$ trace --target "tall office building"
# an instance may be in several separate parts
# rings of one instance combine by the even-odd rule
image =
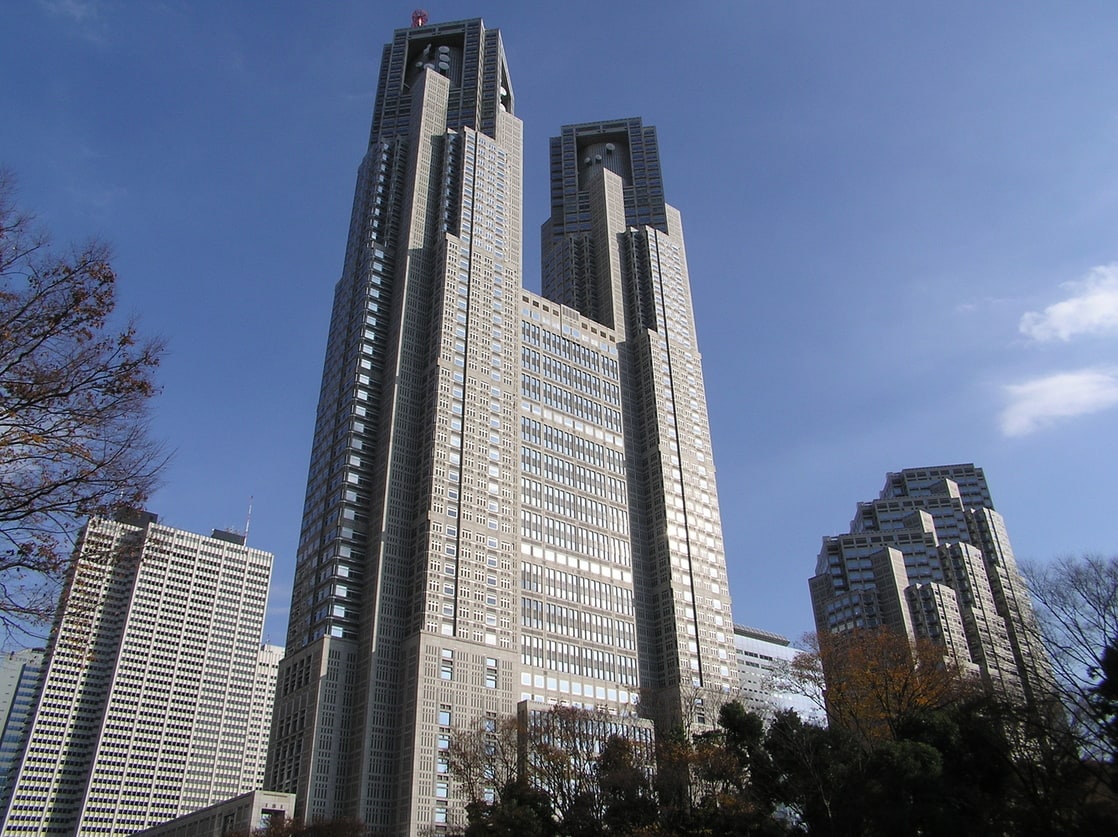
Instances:
[[[335,292],[269,761],[268,787],[297,794],[301,818],[359,817],[380,833],[438,832],[462,814],[447,772],[446,748],[451,730],[515,715],[519,704],[577,704],[633,718],[639,705],[665,723],[708,720],[704,695],[737,686],[731,614],[707,414],[679,214],[664,202],[655,131],[632,119],[567,127],[552,143],[552,217],[543,228],[543,297],[522,289],[521,128],[500,34],[475,20],[401,29],[384,51],[368,150],[360,167],[344,267]]]
[[[42,670],[44,650],[39,648],[7,652],[0,659],[0,722],[0,812],[6,807],[9,797],[13,775],[23,748],[26,731]]]
[[[810,585],[817,630],[821,633],[841,633],[858,628],[887,626],[912,637],[925,637],[943,646],[945,656],[981,680],[989,693],[1035,705],[1046,700],[1051,680],[1046,651],[1040,643],[1027,590],[1018,570],[1002,517],[995,511],[982,468],[968,464],[911,469],[889,474],[877,501],[859,503],[848,534],[825,538]]]
[[[245,546],[243,536],[219,531],[209,538],[157,524],[155,516],[142,512],[122,521],[94,518],[82,529],[47,651],[41,685],[1,830],[6,835],[126,835],[257,787],[260,760],[246,760],[254,706],[270,715],[267,698],[255,693],[272,555]],[[256,721],[257,735],[268,723]]]
[[[263,789],[265,782],[268,747],[279,665],[285,652],[282,646],[264,643],[259,646],[252,695],[253,702],[249,715],[249,724],[246,734],[246,747],[243,757],[243,786],[249,790]]]

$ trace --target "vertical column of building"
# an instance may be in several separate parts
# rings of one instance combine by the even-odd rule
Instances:
[[[375,556],[379,543],[378,511],[384,504],[385,415],[383,391],[394,372],[390,341],[398,298],[396,277],[402,206],[410,194],[407,118],[397,97],[385,97],[385,90],[402,88],[407,42],[399,37],[384,49],[373,137],[359,170],[342,277],[336,285],[314,435],[289,621],[286,654],[280,665],[266,776],[267,787],[297,794],[299,816],[308,821],[357,814],[354,795],[345,796],[352,758],[365,751],[353,735],[359,625],[377,594]],[[376,128],[385,122],[390,128],[381,134]]]
[[[421,442],[425,452],[423,472],[430,485],[417,532],[414,626],[405,648],[403,669],[414,682],[404,689],[403,724],[408,730],[401,749],[400,820],[410,828],[447,822],[453,801],[446,751],[450,729],[469,726],[485,714],[495,719],[514,712],[513,665],[517,634],[509,614],[513,612],[515,526],[518,516],[515,407],[517,390],[518,324],[515,314],[520,280],[520,124],[503,111],[495,117],[495,138],[464,126],[448,138],[447,189],[456,204],[445,213],[452,221],[437,249],[441,254],[434,281],[432,360],[426,409],[428,428]]]
[[[408,831],[447,823],[454,803],[446,753],[451,729],[466,727],[486,716],[495,718],[513,714],[513,665],[516,635],[512,624],[517,464],[515,456],[518,330],[515,314],[521,267],[521,125],[511,112],[512,95],[499,34],[469,22],[461,43],[435,43],[450,66],[451,95],[439,188],[442,196],[436,216],[439,236],[432,246],[431,303],[422,432],[417,442],[423,453],[420,478],[425,488],[416,511],[412,620],[401,658],[406,685],[402,698],[396,824]],[[453,70],[461,55],[463,80],[457,90]]]
[[[1006,686],[1013,687],[1010,697],[1021,699],[1024,693],[1015,685],[1021,680],[1009,641],[1006,622],[998,613],[982,550],[972,544],[959,542],[942,544],[937,551],[944,575],[944,585],[954,596],[961,631],[955,631],[949,619],[944,619],[937,633],[926,631],[923,635],[941,639],[952,658],[963,665],[972,660],[988,691],[1005,696]],[[963,633],[962,652],[957,649],[956,635]]]
[[[289,621],[286,655],[280,668],[267,775],[268,787],[297,794],[300,814],[310,819],[341,816],[336,793],[343,776],[344,757],[352,743],[351,718],[359,622],[365,605],[375,595],[369,563],[372,505],[383,502],[383,485],[377,481],[380,427],[384,419],[381,394],[388,365],[390,324],[395,297],[396,245],[407,172],[407,142],[406,138],[372,143],[360,167],[343,276],[336,287],[314,437]]]
[[[521,698],[541,707],[562,703],[609,713],[632,729],[639,685],[633,587],[633,559],[619,360],[615,333],[564,306],[526,294],[522,297],[520,535]]]
[[[374,479],[370,517],[373,524],[365,573],[365,606],[361,609],[353,736],[362,746],[353,750],[344,794],[359,803],[355,814],[373,826],[387,826],[397,821],[400,754],[406,743],[404,712],[410,698],[402,691],[405,687],[402,647],[417,600],[412,584],[422,548],[416,536],[416,518],[431,486],[423,455],[431,417],[426,412],[429,353],[432,330],[432,303],[442,255],[437,243],[449,80],[435,73],[424,72],[413,82],[407,182],[400,221],[400,263],[396,279],[397,298],[390,322],[388,363],[392,373],[383,390],[379,445],[383,450]]]
[[[1023,697],[1032,707],[1040,707],[1050,701],[1053,693],[1053,676],[1047,651],[1041,641],[1027,587],[1018,569],[1002,516],[991,508],[978,507],[968,510],[967,517],[971,537],[981,549],[994,607],[1004,626],[1004,638],[998,645],[999,652],[1012,659],[1019,674]]]
[[[625,233],[631,244],[623,249],[631,297],[641,299],[642,329],[629,327],[634,347],[634,367],[644,399],[642,444],[653,516],[648,519],[655,535],[652,541],[655,567],[649,567],[647,594],[657,615],[658,658],[664,663],[650,685],[664,689],[668,705],[679,708],[683,719],[708,724],[716,719],[704,702],[737,686],[737,675],[732,643],[732,621],[705,393],[695,331],[685,253],[678,213],[666,206],[667,232],[651,226]]]
[[[615,329],[618,336],[622,384],[626,400],[625,425],[638,621],[641,644],[641,671],[647,705],[667,723],[712,721],[704,707],[704,695],[721,695],[738,686],[730,606],[706,405],[679,214],[664,203],[655,132],[635,119],[567,127],[552,145],[552,217],[543,229],[544,292]]]
[[[477,714],[477,688],[491,669],[509,668],[512,652],[512,521],[516,519],[511,421],[515,405],[515,291],[520,285],[520,133],[499,34],[475,20],[400,30],[384,53],[370,146],[386,164],[366,163],[359,181],[346,266],[334,308],[298,567],[287,656],[281,668],[269,774],[272,786],[297,792],[303,819],[355,815],[377,829],[412,831],[447,818],[445,749],[440,758],[435,738],[451,716],[457,726]],[[371,338],[373,374],[363,371],[360,343]],[[372,276],[380,277],[380,311],[369,311]],[[352,432],[354,414],[371,436],[360,440]],[[491,605],[485,592],[492,577],[499,594]],[[512,714],[507,699],[498,708]]]
[[[33,716],[34,706],[42,673],[45,653],[43,648],[7,652],[0,664],[0,715],[3,719],[2,734],[0,738],[0,817],[7,808],[14,778],[26,739],[27,728]]]
[[[264,787],[266,779],[265,772],[269,738],[276,691],[278,668],[284,653],[284,647],[265,643],[260,645],[251,697],[252,706],[247,737],[248,746],[242,756],[243,767],[241,785],[244,790],[259,790]]]

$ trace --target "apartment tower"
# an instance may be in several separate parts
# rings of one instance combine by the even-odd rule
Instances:
[[[127,835],[258,787],[260,777],[259,742],[251,739],[267,728],[275,679],[260,675],[261,640],[272,562],[271,554],[245,546],[243,536],[222,531],[207,537],[160,525],[153,514],[139,513],[120,520],[93,518],[83,527],[51,635],[7,810],[0,813],[0,834],[30,836]]]
[[[737,684],[732,625],[708,421],[679,214],[664,202],[655,132],[635,118],[567,127],[551,144],[551,218],[543,227],[543,297],[524,290],[522,280],[522,130],[499,32],[474,20],[401,29],[384,49],[368,150],[360,166],[344,266],[335,293],[312,451],[285,657],[281,663],[267,787],[296,794],[303,820],[356,816],[380,834],[436,833],[462,820],[462,804],[448,775],[447,748],[453,730],[517,715],[518,707],[564,703],[605,710],[622,721],[642,713],[665,723],[706,722],[706,695],[726,693]]]
[[[839,634],[862,628],[889,627],[910,637],[922,637],[942,645],[945,657],[981,681],[988,694],[1036,706],[1044,703],[1050,693],[1051,676],[1046,651],[1040,643],[1029,596],[1015,560],[1002,516],[995,510],[983,470],[970,464],[908,469],[889,474],[877,500],[859,503],[848,534],[824,538],[814,576],[809,581],[817,632]]]

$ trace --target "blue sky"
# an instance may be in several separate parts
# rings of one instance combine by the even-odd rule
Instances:
[[[971,461],[984,467],[1020,560],[1118,550],[1115,492],[1118,386],[1118,5],[1109,3],[721,2],[568,2],[447,2],[427,7],[433,21],[479,16],[502,30],[525,134],[525,285],[538,290],[538,229],[547,212],[547,140],[562,124],[637,115],[659,128],[666,196],[683,214],[711,419],[735,619],[794,637],[812,628],[807,584],[823,536],[845,531],[858,501],[875,497],[890,469]],[[332,289],[341,268],[356,169],[365,147],[382,46],[413,8],[382,2],[125,2],[121,0],[16,0],[0,7],[0,161],[18,176],[21,200],[61,242],[98,236],[113,244],[123,309],[170,342],[152,428],[177,453],[151,509],[181,528],[243,527],[253,497],[250,544],[276,553],[268,637],[282,643]]]

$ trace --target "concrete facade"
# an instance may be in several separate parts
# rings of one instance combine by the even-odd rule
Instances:
[[[522,279],[522,129],[499,33],[476,20],[400,29],[384,51],[368,152],[360,167],[345,264],[335,294],[315,430],[285,658],[281,665],[266,786],[297,794],[300,818],[354,817],[387,834],[437,833],[464,821],[463,801],[447,778],[447,745],[451,730],[516,714],[518,704],[571,704],[634,719],[639,710],[664,722],[708,723],[704,694],[724,695],[737,687],[732,621],[705,398],[679,214],[663,200],[655,130],[634,119],[566,127],[552,143],[552,218],[543,229],[543,296],[524,291]]]
[[[924,637],[942,645],[945,657],[980,679],[988,693],[1027,703],[1043,701],[1049,692],[1050,675],[1046,652],[1038,640],[1028,593],[1017,566],[1001,515],[995,511],[983,470],[970,464],[908,469],[888,475],[878,500],[860,503],[848,534],[824,538],[810,587],[818,633],[842,633],[858,628],[891,627],[911,637]]]

